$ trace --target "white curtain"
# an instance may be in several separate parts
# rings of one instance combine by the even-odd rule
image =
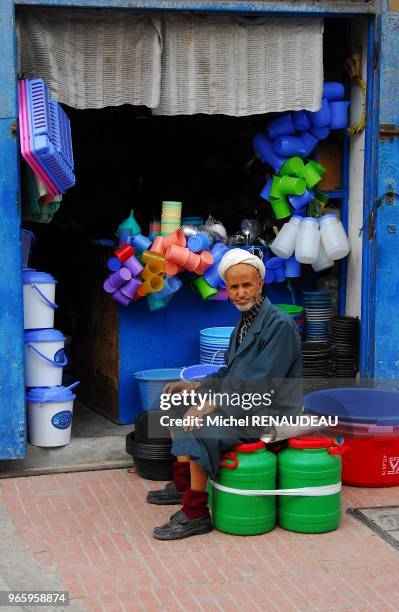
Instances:
[[[144,105],[161,115],[222,114],[237,116],[303,109],[314,111],[320,107],[323,78],[323,23],[321,19],[274,18],[203,15],[139,13],[127,10],[45,9],[24,8],[18,10],[17,19],[21,76],[40,77],[46,81],[54,98],[70,106],[78,108],[98,108],[123,104]]]

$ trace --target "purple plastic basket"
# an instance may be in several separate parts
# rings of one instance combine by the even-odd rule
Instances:
[[[68,154],[62,153],[63,147],[62,129],[60,125],[58,109],[49,103],[47,87],[41,79],[26,79],[26,90],[31,148],[37,160],[59,189],[63,192],[75,185],[76,180],[73,172],[66,160]]]
[[[73,171],[74,165],[70,124],[69,119],[58,102],[53,100],[49,100],[49,106],[51,121],[51,140],[56,148],[59,152],[69,168]]]

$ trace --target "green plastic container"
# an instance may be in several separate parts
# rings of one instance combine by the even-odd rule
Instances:
[[[308,162],[304,167],[302,172],[302,176],[306,182],[306,186],[308,189],[312,189],[321,181],[322,177],[318,171],[314,168],[313,162]]]
[[[278,454],[278,480],[280,489],[285,489],[322,486],[335,484],[341,482],[341,459],[340,455],[346,448],[334,445],[334,440],[327,438],[311,438],[302,437],[289,440],[289,447]],[[279,496],[278,507],[278,525],[290,531],[304,533],[322,533],[338,529],[341,515],[341,496],[339,492],[331,495],[311,496],[290,495],[284,496]]]
[[[213,487],[212,494],[212,512],[214,526],[220,531],[235,535],[258,535],[271,531],[276,525],[276,503],[275,496],[247,496],[224,492]],[[235,447],[223,457],[217,479],[217,483],[230,488],[261,490],[276,488],[276,456],[272,453],[267,451],[263,442],[256,442],[251,444],[242,444]]]
[[[270,190],[270,196],[273,198],[278,199],[282,197],[282,195],[280,189],[280,184],[281,178],[277,176],[273,176],[272,178],[272,182]]]
[[[304,163],[301,157],[295,156],[287,160],[282,166],[279,171],[279,176],[283,176],[286,175],[291,176],[302,177],[302,172],[304,167]]]

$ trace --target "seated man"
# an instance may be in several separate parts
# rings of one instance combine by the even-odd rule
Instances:
[[[201,417],[201,425],[195,424],[172,428],[173,443],[171,453],[177,457],[174,467],[174,480],[159,491],[153,491],[148,494],[147,502],[157,504],[183,504],[182,509],[175,513],[167,524],[156,528],[153,533],[155,538],[166,540],[180,539],[193,535],[206,533],[212,530],[212,523],[207,504],[207,478],[216,478],[222,453],[238,444],[258,440],[262,434],[263,428],[250,423],[245,426],[216,424],[209,425],[210,417],[215,415],[241,417],[247,413],[242,401],[240,405],[230,405],[225,394],[230,398],[234,392],[251,397],[255,390],[259,396],[268,391],[273,404],[251,407],[250,415],[281,414],[287,415],[298,414],[302,408],[301,373],[302,375],[300,337],[295,323],[292,318],[271,304],[268,298],[262,296],[265,268],[260,258],[242,249],[232,249],[225,254],[219,265],[219,274],[225,281],[230,300],[242,314],[232,334],[225,358],[227,364],[215,374],[206,377],[199,383],[192,384],[179,382],[166,384],[163,393],[180,393],[184,390],[196,389],[196,393],[217,391],[216,397],[224,397],[217,403],[208,401],[199,412],[198,406],[184,407],[186,417]]]

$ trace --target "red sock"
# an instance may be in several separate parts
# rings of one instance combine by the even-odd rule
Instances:
[[[173,480],[177,491],[182,492],[186,491],[190,484],[190,462],[186,461],[182,462],[175,461],[173,465]]]
[[[187,488],[183,496],[183,505],[182,510],[188,517],[193,518],[199,518],[205,516],[209,514],[209,510],[207,505],[208,499],[208,495],[207,491],[194,491],[190,488]]]

